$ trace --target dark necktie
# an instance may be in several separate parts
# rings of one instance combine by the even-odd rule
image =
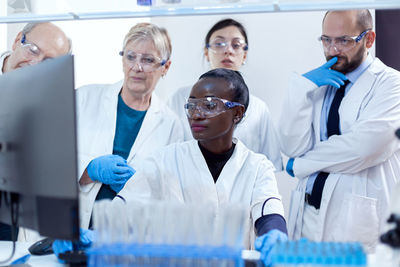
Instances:
[[[345,93],[345,88],[350,81],[346,80],[344,85],[341,86],[336,92],[329,111],[327,123],[327,133],[329,138],[332,135],[340,135],[340,122],[338,110]],[[324,185],[329,173],[324,172],[320,172],[317,176],[313,186],[312,192],[308,199],[308,203],[318,209],[320,208],[320,206]]]

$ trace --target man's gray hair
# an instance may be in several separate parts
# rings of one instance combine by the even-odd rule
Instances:
[[[24,27],[21,32],[25,35],[26,35],[32,31],[36,26],[47,23],[51,23],[49,22],[30,22],[32,23],[27,23]],[[69,48],[68,50],[68,54],[71,54],[72,52],[72,41],[71,39],[67,37]]]

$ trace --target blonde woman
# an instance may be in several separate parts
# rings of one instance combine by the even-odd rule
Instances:
[[[154,92],[159,79],[167,73],[170,66],[171,45],[169,36],[166,30],[149,23],[140,23],[130,29],[124,40],[121,54],[124,79],[114,84],[108,85],[90,85],[77,89],[77,101],[79,169],[79,182],[81,194],[81,227],[89,228],[93,205],[96,200],[107,198],[112,200],[134,173],[133,169],[140,160],[156,149],[175,142],[183,140],[182,128],[180,122],[174,113],[164,106]]]

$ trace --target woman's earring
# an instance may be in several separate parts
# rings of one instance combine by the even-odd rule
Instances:
[[[243,60],[242,65],[246,65],[246,61],[244,61]]]

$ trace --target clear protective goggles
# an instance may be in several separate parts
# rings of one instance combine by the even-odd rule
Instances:
[[[21,46],[26,57],[31,59],[34,60],[39,60],[39,58],[42,53],[39,47],[33,43],[29,42],[26,38],[26,34],[22,34],[21,42]]]
[[[230,41],[228,41],[222,38],[216,38],[206,45],[206,49],[207,48],[216,53],[224,53],[229,47],[233,47],[232,48],[235,53],[243,52],[248,50],[248,46],[244,40],[239,38],[235,38]]]
[[[223,99],[216,97],[207,97],[205,98],[198,98],[200,99],[189,98],[187,103],[184,106],[186,114],[188,118],[192,118],[196,115],[200,115],[202,117],[207,118],[211,118],[217,116],[222,113],[228,110],[237,106],[244,106],[237,102],[233,102]]]
[[[118,53],[123,57],[124,62],[131,68],[134,68],[137,64],[139,68],[139,69],[144,72],[151,72],[166,64],[167,61],[159,58],[150,54],[142,54],[136,53],[133,51],[127,50],[129,51],[122,51]]]
[[[357,43],[361,41],[364,36],[371,30],[367,29],[357,36],[351,36],[331,37],[323,35],[317,39],[321,42],[325,52],[329,51],[331,47],[334,47],[337,52],[346,52],[350,50],[355,47]]]

